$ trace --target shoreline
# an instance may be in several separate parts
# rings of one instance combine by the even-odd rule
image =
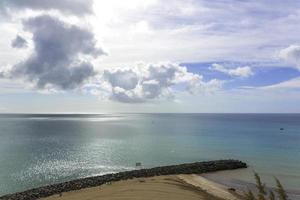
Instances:
[[[48,197],[53,195],[72,191],[100,186],[106,183],[111,182],[133,179],[134,178],[142,178],[158,176],[167,175],[194,174],[199,174],[224,170],[230,170],[243,168],[247,168],[247,164],[241,161],[237,160],[217,160],[215,161],[211,161],[191,163],[158,167],[148,169],[144,169],[121,172],[113,174],[108,174],[100,176],[91,177],[79,179],[57,184],[32,189],[25,191],[12,194],[5,195],[0,198],[2,200],[30,200],[43,198]]]
[[[136,178],[128,180],[117,181],[110,184],[68,192],[40,199],[41,200],[96,200],[100,199],[107,200],[154,200],[152,199],[161,200],[166,200],[170,199],[175,200],[183,200],[181,199],[190,200],[241,200],[240,194],[236,191],[231,191],[226,187],[222,185],[204,178],[202,175],[190,174],[182,174],[180,175],[166,175],[143,178]]]
[[[257,186],[256,185],[254,176],[252,173],[252,180],[244,180],[236,177],[239,176],[239,172],[241,172],[245,170],[251,170],[248,168],[246,169],[239,169],[232,171],[217,171],[217,172],[201,174],[201,176],[213,182],[217,183],[226,187],[227,188],[233,188],[242,193],[248,191],[249,189],[253,191],[256,191]],[[290,199],[296,200],[300,200],[300,189],[298,188],[293,188],[285,187],[285,185],[283,185]],[[271,184],[266,183],[263,179],[263,181],[267,184],[267,188],[274,191],[276,190],[276,186]],[[250,172],[253,173],[253,171]]]

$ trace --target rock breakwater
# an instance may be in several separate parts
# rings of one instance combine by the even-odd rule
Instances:
[[[92,187],[99,186],[108,182],[111,182],[135,178],[150,177],[164,175],[189,174],[198,174],[223,170],[230,170],[242,168],[246,168],[247,164],[243,162],[236,160],[217,160],[215,161],[199,162],[182,164],[176,165],[165,166],[152,168],[121,172],[117,173],[79,179],[57,184],[32,189],[22,192],[7,195],[0,197],[0,200],[32,200],[50,196],[56,194]]]

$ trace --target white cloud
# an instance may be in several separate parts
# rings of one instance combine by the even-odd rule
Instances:
[[[146,101],[161,99],[169,99],[174,97],[176,93],[187,92],[192,94],[209,93],[219,90],[222,86],[222,81],[214,79],[209,81],[204,81],[202,76],[194,73],[188,72],[186,67],[171,63],[162,63],[158,64],[139,64],[130,68],[116,68],[104,71],[102,75],[98,79],[97,84],[88,85],[82,89],[86,91],[91,91],[95,94],[99,94],[104,93],[109,98],[116,101],[131,103],[145,102]],[[95,92],[95,90],[100,90],[100,92]]]
[[[101,0],[88,1],[78,0],[62,0],[57,3],[53,1],[39,0],[3,0],[0,4],[5,6],[0,11],[15,11],[9,20],[0,20],[2,38],[0,42],[0,67],[5,75],[7,71],[3,66],[13,66],[17,63],[30,64],[21,66],[27,73],[20,73],[21,78],[38,83],[40,88],[51,86],[62,89],[76,89],[81,86],[85,90],[102,98],[125,102],[142,102],[160,99],[177,97],[178,93],[210,93],[220,89],[223,82],[215,79],[207,81],[200,75],[189,72],[186,68],[173,63],[229,60],[238,61],[277,61],[273,56],[275,50],[291,44],[299,43],[300,28],[296,25],[300,19],[300,3],[296,1],[289,2],[264,0],[258,1],[239,1],[233,0],[229,3],[222,0],[215,1],[201,0],[172,0],[172,2],[159,0],[128,0],[124,1],[114,0],[109,1]],[[65,50],[62,46],[74,45],[79,47],[68,49],[72,52],[56,54],[58,58],[62,55],[71,56],[70,60],[83,61],[80,57],[83,51],[80,47],[87,47],[82,43],[67,34],[54,40],[46,37],[56,33],[53,28],[39,26],[35,29],[46,34],[36,34],[22,30],[22,21],[46,13],[64,20],[63,28],[68,29],[75,24],[81,30],[83,25],[93,36],[90,41],[102,42],[109,51],[110,55],[101,59],[89,58],[90,65],[78,66],[76,71],[73,64],[80,64],[64,59],[52,59],[60,62],[52,63],[37,50],[36,45],[47,51],[47,41],[58,45],[58,49]],[[253,73],[249,66],[242,66],[234,68],[220,65],[211,68],[235,77],[250,77]],[[299,46],[293,45],[280,52],[280,58],[292,64],[299,69]],[[28,43],[28,49],[17,49],[11,48],[11,42],[17,34],[21,35]],[[119,66],[129,66],[140,59],[150,64],[165,60],[171,60],[169,64],[143,65],[124,68]],[[38,73],[32,71],[34,61],[39,61],[36,66],[43,64],[50,66]],[[277,86],[291,87],[297,85],[299,81],[295,80]],[[109,67],[96,81],[90,81],[98,71],[102,71]],[[42,38],[45,43],[41,43],[36,40],[38,36]],[[49,51],[47,55],[54,56],[54,51]],[[59,36],[66,31],[59,31]],[[217,101],[224,101],[220,97]],[[202,101],[201,96],[197,101]]]
[[[105,70],[103,75],[106,80],[113,86],[111,87],[120,87],[125,89],[128,90],[134,89],[138,83],[138,76],[134,71],[127,69],[123,70],[122,69],[118,70],[110,71]]]
[[[96,15],[94,22],[94,26],[99,32],[105,44],[110,50],[111,56],[104,58],[102,65],[113,67],[122,64],[127,64],[142,60],[146,62],[158,62],[162,60],[168,60],[172,62],[189,62],[230,60],[247,61],[269,61],[274,59],[273,54],[277,49],[294,41],[299,41],[298,36],[300,32],[295,25],[300,19],[299,4],[295,1],[283,4],[279,1],[272,2],[271,6],[269,0],[255,1],[239,1],[233,0],[234,3],[227,3],[223,1],[191,0],[184,1],[178,0],[172,0],[172,3],[160,0],[134,1],[126,1],[120,5],[114,0],[107,4],[102,1],[96,1],[94,8]],[[290,37],[282,37],[282,35],[287,35]],[[127,52],[125,56],[123,52]]]
[[[88,15],[78,21],[88,24],[97,34],[97,39],[103,42],[111,54],[102,60],[102,66],[112,67],[136,62],[142,60],[146,62],[158,62],[162,60],[168,60],[172,62],[193,62],[217,60],[269,60],[275,50],[292,42],[298,41],[299,30],[294,25],[300,20],[299,3],[295,2],[283,3],[277,0],[270,5],[269,0],[243,2],[233,0],[234,3],[227,3],[223,1],[193,0],[172,0],[172,3],[160,0],[129,0],[123,1],[113,0],[109,1],[101,0],[88,1],[78,0],[61,0],[58,4],[51,1],[39,0],[22,1],[16,0],[4,0],[4,7],[17,9],[23,12],[24,8],[41,12],[48,12],[52,10],[61,11],[59,15],[66,15],[70,20],[70,13],[76,16],[94,12],[93,16]],[[19,12],[12,17],[18,18]],[[1,45],[0,51],[5,51]],[[289,35],[289,37],[282,37],[282,35]],[[6,58],[11,61],[11,56]]]
[[[261,87],[261,89],[274,90],[283,90],[296,89],[300,89],[300,77],[292,79],[286,81],[280,82],[280,83],[267,86]]]
[[[299,70],[300,70],[300,45],[290,45],[290,46],[281,50],[280,49],[279,55],[278,55],[280,59],[281,59],[289,64],[291,64]]]
[[[283,3],[276,1],[269,5],[269,0],[263,0],[258,2],[250,1],[245,2],[237,1],[233,3],[227,3],[223,1],[191,0],[184,1],[180,0],[172,0],[172,3],[160,0],[127,0],[123,2],[116,0],[107,1],[103,0],[86,1],[78,0],[74,1],[68,0],[63,0],[56,4],[48,1],[31,0],[25,3],[17,0],[5,0],[5,5],[19,9],[28,8],[43,12],[51,10],[61,10],[60,15],[66,15],[70,19],[69,14],[64,12],[69,9],[78,17],[77,13],[89,13],[92,7],[94,15],[77,20],[81,23],[87,23],[96,34],[96,39],[104,43],[111,55],[101,60],[101,66],[113,67],[133,63],[141,60],[149,63],[165,60],[173,62],[189,62],[231,60],[255,60],[264,61],[269,60],[275,50],[294,41],[298,41],[299,30],[293,25],[300,20],[299,3]],[[282,37],[282,35],[289,35],[289,37]],[[1,45],[0,51],[4,51]],[[6,60],[12,60],[8,56]]]
[[[220,64],[215,63],[209,68],[212,70],[221,72],[227,74],[231,76],[243,77],[245,78],[250,76],[254,74],[250,67],[249,66],[239,67],[233,69],[224,67],[224,66]]]

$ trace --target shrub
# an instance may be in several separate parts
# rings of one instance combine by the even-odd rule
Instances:
[[[266,187],[266,186],[264,183],[263,184],[260,177],[258,173],[255,172],[254,174],[256,182],[256,187],[258,191],[258,193],[256,197],[251,190],[247,190],[249,191],[244,194],[244,199],[247,200],[276,200],[276,196],[277,198],[278,196],[278,200],[288,200],[288,196],[285,190],[280,182],[276,177],[275,179],[276,183],[276,187],[275,192],[276,190],[277,195],[275,196],[274,192],[271,189],[268,193]]]

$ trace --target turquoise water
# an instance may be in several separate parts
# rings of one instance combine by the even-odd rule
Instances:
[[[240,159],[247,163],[269,181],[275,174],[287,188],[300,188],[300,114],[112,114],[110,115],[0,115],[0,195],[20,191],[34,187],[61,182],[77,178],[133,169],[136,162],[142,162],[144,167],[149,167],[187,162],[229,158]],[[244,174],[240,172],[236,178],[251,180],[248,175],[249,171],[245,170]]]

